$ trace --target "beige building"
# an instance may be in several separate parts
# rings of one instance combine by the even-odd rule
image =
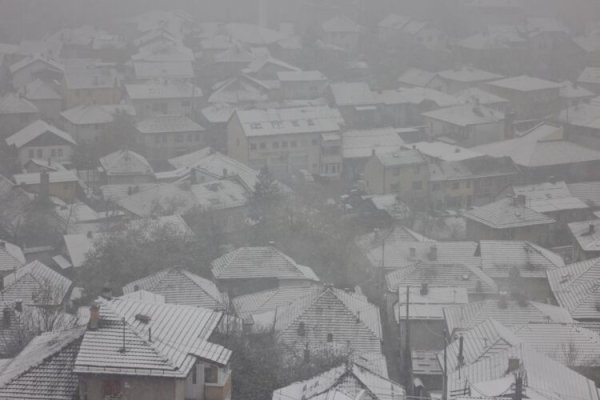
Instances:
[[[275,176],[284,177],[300,170],[305,170],[313,174],[320,174],[328,176],[340,176],[342,168],[341,140],[339,135],[343,121],[338,111],[328,107],[307,107],[303,108],[239,110],[234,113],[227,126],[228,155],[235,159],[256,169],[267,167]]]
[[[381,154],[375,152],[365,165],[364,178],[367,192],[371,194],[381,194],[394,193],[398,194],[401,200],[410,203],[415,203],[427,201],[428,193],[429,172],[425,158],[418,151],[411,149],[400,149],[396,152]]]

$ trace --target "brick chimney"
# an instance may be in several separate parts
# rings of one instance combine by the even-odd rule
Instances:
[[[100,316],[99,307],[97,304],[93,304],[90,308],[90,317],[88,325],[88,329],[91,330],[97,330],[99,326]]]

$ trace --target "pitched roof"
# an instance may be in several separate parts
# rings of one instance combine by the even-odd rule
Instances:
[[[41,120],[37,120],[7,138],[6,139],[6,143],[10,146],[14,145],[17,148],[21,148],[37,138],[47,133],[55,136],[72,145],[76,145],[75,141],[71,136],[71,135]]]
[[[48,171],[49,179],[50,184],[57,183],[78,182],[79,180],[76,173],[72,170],[62,170],[58,171]],[[24,173],[13,175],[13,179],[17,184],[28,185],[36,185],[40,184],[41,177],[40,173]]]
[[[140,121],[136,123],[136,129],[143,134],[166,133],[189,132],[201,132],[205,130],[202,126],[198,124],[189,118],[184,116],[174,115],[164,115],[162,116],[157,116]]]
[[[592,98],[596,96],[593,92],[581,86],[579,86],[571,81],[568,80],[561,83],[560,96],[569,99],[581,99]]]
[[[314,280],[314,273],[307,275],[306,270],[302,269],[295,261],[276,248],[270,246],[268,247],[241,247],[218,258],[211,263],[213,276],[218,280],[233,279],[247,279],[268,278],[287,279]]]
[[[31,102],[24,97],[19,94],[13,93],[8,93],[0,98],[0,114],[30,114],[39,113],[39,109]]]
[[[417,150],[401,147],[395,151],[389,152],[376,152],[374,156],[380,163],[386,167],[393,167],[407,165],[420,164],[424,164],[426,161],[424,157]]]
[[[520,345],[462,368],[448,377],[448,392],[450,398],[455,398],[469,391],[485,397],[512,396],[514,392],[514,371],[508,371],[509,359],[518,359],[520,364],[517,371],[527,378],[523,380],[523,393],[530,398],[558,398],[568,400],[598,400],[600,396],[593,382],[578,373],[525,345]]]
[[[560,89],[560,84],[551,81],[524,75],[516,77],[511,77],[486,83],[493,87],[503,88],[518,91],[525,92],[550,89]]]
[[[112,122],[117,113],[121,112],[132,115],[136,112],[127,105],[87,105],[83,104],[61,112],[61,116],[71,123],[75,125],[103,124]]]
[[[548,280],[552,291],[559,305],[568,310],[575,319],[600,319],[600,313],[598,307],[600,296],[600,258],[595,258],[568,265],[568,266],[548,272]]]
[[[600,109],[600,97],[595,97],[588,102],[578,103],[572,107],[566,108],[560,113],[559,118],[560,122],[570,125],[575,126],[589,128],[596,130],[600,129],[600,119],[599,115]]]
[[[483,206],[475,207],[464,212],[463,216],[470,220],[475,221],[495,229],[504,229],[529,226],[549,224],[555,223],[555,220],[543,214],[521,205],[515,205],[515,200],[511,198],[504,198]]]
[[[324,287],[319,291],[311,291],[290,304],[277,309],[277,314],[275,318],[274,328],[281,340],[296,350],[300,350],[308,347],[312,350],[329,349],[335,351],[352,350],[360,353],[381,352],[382,331],[379,308],[369,302],[365,296],[359,293],[348,292],[330,287]],[[328,342],[327,335],[332,334],[332,340]],[[303,334],[298,334],[299,330],[303,330]]]
[[[464,105],[459,106],[444,108],[423,113],[422,114],[423,117],[435,119],[455,125],[464,127],[474,125],[496,123],[503,121],[505,118],[504,114],[491,108],[482,106]]]
[[[168,378],[186,378],[198,358],[221,365],[227,365],[232,351],[208,341],[220,320],[223,314],[201,308],[188,306],[145,302],[117,298],[112,300],[99,300],[100,308],[100,316],[99,327],[95,330],[86,330],[75,364],[74,372],[82,374],[101,374],[141,376],[158,376]],[[123,343],[123,333],[126,339]]]
[[[142,290],[163,296],[166,303],[195,306],[216,310],[224,310],[226,307],[226,299],[213,282],[185,270],[170,268],[132,282],[123,287],[123,293],[127,294]]]
[[[596,181],[594,182],[588,182],[568,183],[567,185],[569,190],[572,195],[582,200],[591,206],[596,207],[600,207],[600,181]]]
[[[76,395],[79,388],[79,378],[73,371],[74,364],[84,331],[81,327],[72,330],[46,333],[36,337],[13,359],[0,371],[0,397],[4,399],[53,400],[72,400]]]
[[[204,210],[221,210],[246,206],[249,199],[249,193],[247,188],[239,183],[232,180],[223,179],[221,180],[192,185],[190,188],[196,206]]]
[[[62,96],[58,93],[58,89],[51,84],[43,80],[38,78],[24,86],[23,91],[23,96],[29,100],[33,101],[38,100],[61,100]]]
[[[337,109],[326,106],[312,106],[310,107],[296,107],[280,109],[270,109],[236,110],[235,114],[241,123],[246,136],[251,137],[292,134],[315,133],[338,132],[343,124],[343,120],[340,113]]]
[[[582,146],[564,139],[561,129],[547,124],[543,124],[536,127],[524,136],[506,140],[473,147],[472,150],[482,153],[497,157],[502,156],[509,156],[518,165],[526,167],[539,167],[561,165],[600,160],[600,152],[594,150],[590,148]]]
[[[427,87],[436,76],[435,73],[416,68],[408,68],[398,79],[398,83],[412,86],[423,87]]]
[[[443,79],[452,81],[456,81],[464,83],[472,83],[483,82],[500,79],[503,76],[494,73],[471,67],[463,67],[456,69],[451,69],[438,72],[437,75]]]
[[[447,327],[449,332],[469,330],[489,318],[492,318],[508,327],[533,322],[548,323],[546,322],[567,323],[572,323],[574,322],[566,309],[552,305],[534,302],[529,302],[523,304],[511,299],[506,299],[506,306],[505,308],[497,298],[470,303],[466,305],[449,307],[444,309]]]
[[[182,214],[191,209],[195,204],[194,195],[188,190],[186,190],[177,184],[171,183],[160,183],[146,186],[139,191],[121,198],[117,201],[119,206],[135,215],[142,217],[147,217],[152,215],[158,207],[166,210],[171,209],[176,204],[176,209],[171,211],[174,214]]]
[[[582,209],[587,209],[588,205],[583,201],[571,195],[567,185],[563,180],[558,182],[546,182],[535,184],[513,186],[512,190],[515,195],[521,195],[525,196],[527,207],[541,213]]]
[[[492,106],[502,104],[507,104],[510,102],[506,99],[484,90],[477,87],[472,87],[459,92],[455,94],[458,99],[465,103],[474,104],[480,104],[486,106]]]
[[[153,175],[153,170],[151,166],[145,158],[139,154],[129,150],[119,150],[102,157],[99,161],[105,173],[110,176],[121,175]]]
[[[450,161],[441,161],[428,164],[430,179],[431,182],[439,182],[468,179],[514,175],[518,175],[519,171],[510,158],[506,157],[490,157],[486,155],[478,157],[474,157],[462,160]]]
[[[600,252],[600,219],[586,221],[574,222],[568,224],[568,227],[572,235],[577,241],[581,249],[584,251]]]
[[[65,65],[64,80],[67,90],[96,89],[119,88],[120,80],[116,69],[111,66],[102,64],[96,64],[86,61],[76,60]]]
[[[0,240],[0,271],[5,272],[13,271],[22,266],[26,263],[25,257],[21,248],[11,243],[4,241]]]
[[[394,306],[394,316],[397,322],[406,320],[406,299],[407,289],[409,292],[409,318],[415,320],[444,320],[443,308],[451,305],[464,304],[468,303],[468,294],[466,288],[446,286],[427,286],[427,290],[423,293],[423,287],[407,287],[399,284],[398,289],[398,301]],[[449,286],[453,283],[448,282]]]
[[[18,300],[22,301],[27,305],[60,305],[70,289],[72,284],[71,280],[56,272],[42,263],[36,260],[15,270],[10,274],[3,277],[3,282],[4,288],[0,293],[2,300],[6,302],[14,302]]]
[[[384,152],[393,151],[405,143],[398,134],[397,129],[390,127],[382,128],[359,130],[350,130],[342,133],[342,151],[344,159],[367,158],[371,156],[373,151],[380,152]]]
[[[330,83],[330,89],[335,103],[338,107],[343,106],[349,106],[372,105],[377,103],[374,95],[367,82],[338,82],[336,83]]]
[[[417,262],[411,266],[394,271],[386,275],[386,280],[387,290],[391,292],[396,292],[400,286],[407,286],[420,287],[424,282],[431,286],[447,286],[455,288],[462,288],[467,290],[469,294],[475,294],[496,293],[498,288],[494,281],[477,267],[460,264],[433,264]]]
[[[369,400],[404,400],[406,395],[404,387],[360,365],[352,364],[337,367],[304,381],[297,382],[283,388],[278,389],[273,392],[272,400],[347,400],[361,398],[365,398]]]
[[[579,76],[577,80],[578,83],[591,83],[596,84],[600,83],[600,68],[598,67],[586,67]]]
[[[513,268],[518,268],[521,277],[526,278],[532,277],[539,278],[546,278],[547,271],[559,269],[565,265],[563,259],[557,254],[549,250],[528,241],[503,241],[481,240],[478,251],[481,256],[481,260],[482,270],[488,275],[493,278],[507,278]]]
[[[254,316],[264,315],[255,319],[255,322],[265,319],[273,321],[275,317],[275,313],[280,309],[291,304],[302,297],[322,292],[322,286],[316,285],[307,287],[303,286],[282,286],[275,289],[239,296],[232,299],[233,307],[237,315],[243,319],[248,320]],[[267,318],[262,317],[268,314]]]
[[[194,78],[194,73],[192,63],[189,61],[175,62],[147,62],[137,61],[133,63],[135,75],[137,79],[145,79],[166,78],[181,79]]]
[[[286,82],[293,82],[316,81],[327,81],[327,77],[319,71],[315,70],[311,70],[309,71],[280,71],[276,74],[279,81]]]
[[[53,70],[63,72],[63,67],[54,61],[44,57],[37,55],[33,55],[35,56],[30,56],[26,57],[19,61],[13,64],[9,67],[11,73],[13,74],[23,68],[27,66],[36,62],[41,62],[45,64]]]

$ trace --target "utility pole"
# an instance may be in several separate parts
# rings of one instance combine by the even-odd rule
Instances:
[[[405,349],[405,372],[406,378],[405,387],[407,391],[411,392],[412,382],[411,354],[410,339],[410,323],[409,314],[410,292],[410,286],[406,286],[406,318]]]
[[[515,374],[515,389],[514,400],[522,400],[523,398],[523,386],[522,377],[520,372],[519,372]]]

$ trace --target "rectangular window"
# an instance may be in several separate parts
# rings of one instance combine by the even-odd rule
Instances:
[[[433,183],[432,186],[432,190],[435,191],[441,190],[440,189],[440,184],[438,183]]]
[[[184,135],[182,134],[177,134],[179,135],[175,135],[175,141],[176,143],[180,143],[184,141]]]
[[[293,142],[292,140],[290,144],[292,148],[296,148],[297,146],[297,141],[294,140]]]
[[[316,145],[315,146],[319,144],[319,142],[317,138],[313,138],[311,141],[312,145]]]
[[[256,150],[257,147],[255,143],[251,143],[250,145],[250,149],[252,150]]]
[[[195,134],[191,133],[189,134],[188,135],[188,142],[193,142],[195,139]]]
[[[218,383],[218,368],[215,366],[206,366],[205,369],[205,383]]]
[[[421,190],[422,188],[422,182],[420,181],[414,181],[412,184],[413,191],[414,190]]]
[[[281,146],[283,148],[287,148],[288,146],[288,142],[286,141],[282,141]]]
[[[279,147],[279,142],[273,142],[272,145],[273,149],[278,149]]]
[[[106,397],[119,397],[122,393],[122,383],[119,379],[115,379],[114,378],[110,379],[107,379],[103,380],[103,396]]]
[[[56,149],[51,149],[51,156],[52,158],[56,157]]]
[[[41,149],[37,149],[37,158],[42,159],[43,157],[43,150]]]
[[[266,144],[265,142],[261,142],[260,145],[260,149],[266,149]]]
[[[35,153],[34,149],[29,149],[28,151],[29,157],[30,159],[35,158]]]
[[[197,367],[198,366],[194,365],[191,371],[192,379],[192,384],[197,384]]]
[[[453,182],[452,185],[452,189],[455,190],[459,189],[460,185],[460,183],[458,182]]]
[[[396,184],[391,184],[390,186],[390,190],[393,192],[400,192],[400,184],[398,183],[394,183]]]
[[[62,157],[63,155],[63,150],[62,148],[58,148],[57,152],[59,157]]]

